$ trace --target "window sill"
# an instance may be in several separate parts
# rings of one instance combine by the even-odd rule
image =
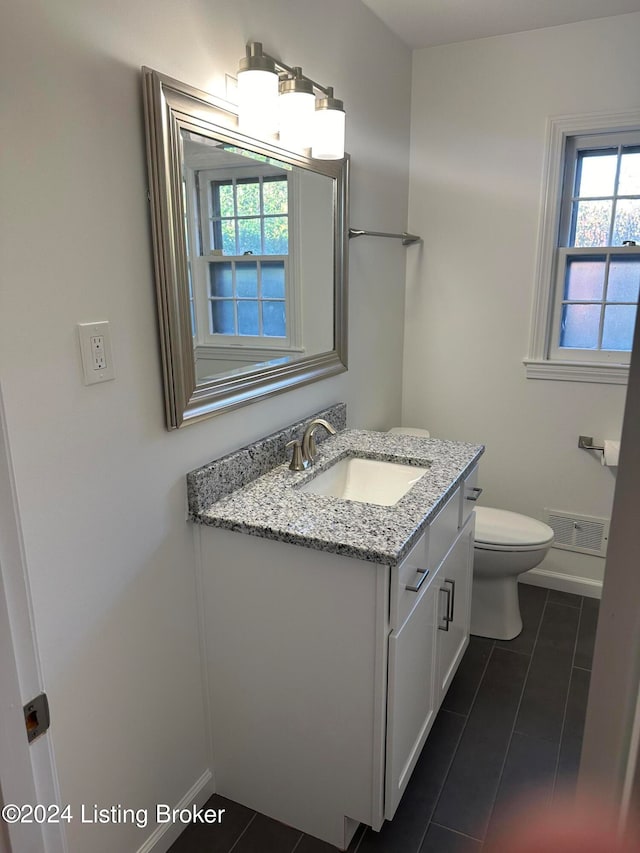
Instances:
[[[571,381],[626,385],[628,380],[629,366],[621,364],[601,364],[585,362],[571,362],[529,359],[523,359],[527,379],[540,379],[558,381]]]

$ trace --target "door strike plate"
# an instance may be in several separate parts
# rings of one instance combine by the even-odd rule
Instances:
[[[46,694],[42,693],[26,704],[23,709],[28,741],[30,743],[48,730],[50,724],[50,720],[48,700]]]

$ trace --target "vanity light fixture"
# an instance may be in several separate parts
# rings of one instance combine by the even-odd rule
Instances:
[[[311,156],[318,159],[340,159],[344,158],[345,116],[343,102],[334,97],[333,87],[324,87],[303,74],[299,66],[289,66],[263,52],[261,42],[249,42],[246,47],[246,56],[240,60],[238,75],[238,116],[240,129],[262,138],[272,136],[278,131],[281,147],[300,152],[311,147]]]
[[[247,43],[246,56],[241,58],[237,77],[238,85],[238,122],[241,130],[257,137],[267,137],[275,134],[278,130],[278,75],[274,60],[263,53],[261,42]]]
[[[301,67],[293,66],[292,75],[282,80],[279,85],[279,117],[280,121],[279,130],[280,145],[294,151],[301,151],[312,146],[312,125],[316,100],[311,82],[302,75]]]

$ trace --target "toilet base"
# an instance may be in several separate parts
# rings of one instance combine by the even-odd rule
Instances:
[[[478,636],[501,640],[512,640],[521,633],[523,625],[520,612],[517,584],[517,576],[480,578],[475,574],[473,580],[470,634]]]

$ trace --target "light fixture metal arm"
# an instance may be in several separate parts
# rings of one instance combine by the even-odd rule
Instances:
[[[265,52],[261,49],[260,52],[263,57],[273,62],[276,68],[279,72],[283,72],[289,75],[295,75],[295,67],[289,65]],[[312,85],[312,87],[328,97],[333,98],[333,87],[325,87],[303,73],[302,78]],[[261,48],[261,42],[249,42],[246,47],[251,50],[254,46],[259,44]]]

